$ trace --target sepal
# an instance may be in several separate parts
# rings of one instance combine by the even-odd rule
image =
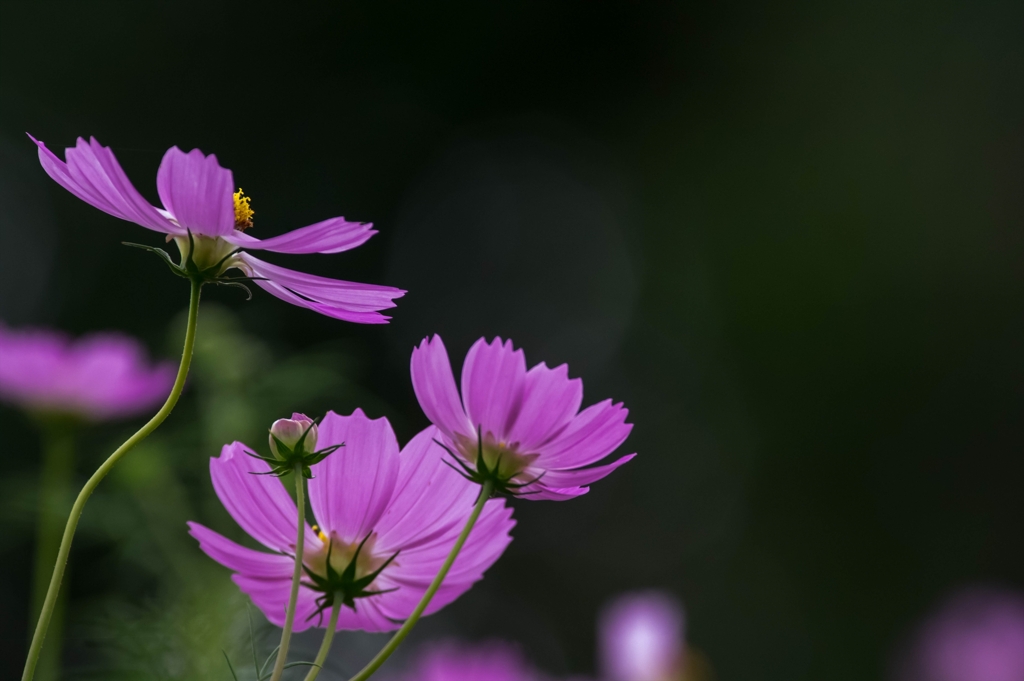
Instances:
[[[490,480],[492,486],[492,496],[507,496],[514,497],[534,494],[541,490],[525,492],[521,489],[540,481],[544,477],[545,472],[525,482],[513,482],[518,472],[506,475],[501,473],[501,462],[504,452],[499,452],[493,466],[488,466],[484,453],[482,430],[478,425],[477,432],[477,454],[475,462],[468,462],[440,440],[434,439],[435,443],[443,448],[453,460],[454,464],[445,459],[444,463],[471,482],[481,485]]]
[[[371,532],[358,545],[351,560],[340,573],[332,566],[330,558],[333,546],[333,536],[329,541],[325,567],[326,576],[321,576],[303,565],[303,568],[311,581],[302,583],[305,586],[322,594],[316,600],[317,610],[308,617],[307,621],[318,615],[322,624],[323,613],[332,608],[337,601],[356,611],[356,598],[363,598],[396,591],[397,588],[370,591],[366,589],[401,552],[394,553],[374,571],[360,578],[355,577],[358,558],[360,553],[372,534]]]
[[[162,249],[130,242],[121,242],[125,245],[154,253],[178,276],[192,280],[197,280],[204,284],[208,283],[239,288],[245,291],[251,300],[251,292],[248,287],[239,282],[266,280],[262,277],[240,276],[225,276],[225,272],[233,267],[238,267],[234,257],[243,250],[218,238],[202,236],[196,237],[191,230],[187,230],[187,238],[182,236],[169,236],[168,241],[173,239],[177,244],[181,253],[181,261],[177,264],[170,255]]]

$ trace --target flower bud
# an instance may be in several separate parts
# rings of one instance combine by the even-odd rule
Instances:
[[[316,451],[318,432],[316,424],[312,421],[307,419],[279,419],[271,426],[269,442],[271,450],[276,458],[284,460],[289,452],[280,452],[278,442],[292,452],[295,452],[299,442],[302,441],[302,451],[310,453]]]

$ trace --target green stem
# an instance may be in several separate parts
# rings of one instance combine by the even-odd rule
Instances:
[[[298,523],[295,556],[295,564],[285,622],[280,645],[272,675],[270,681],[279,681],[284,670],[290,644],[300,583],[303,571],[303,557],[305,528],[305,497],[303,469],[303,464],[297,463],[293,472],[296,488],[296,502],[298,510]]]
[[[47,631],[54,613],[71,546],[78,523],[88,499],[102,480],[125,454],[154,431],[164,421],[174,408],[182,392],[191,361],[195,336],[202,281],[194,278],[191,283],[190,305],[183,351],[178,373],[170,394],[162,407],[146,424],[110,455],[92,475],[77,496],[65,526],[53,571],[30,647],[21,681],[32,681],[39,661]]]
[[[73,443],[73,426],[65,420],[43,422],[43,459],[39,488],[39,498],[31,621],[38,617],[43,607],[52,567],[56,559],[61,538],[62,522],[66,509],[64,505],[69,497],[74,468]],[[38,677],[39,681],[53,681],[59,677],[61,652],[63,616],[66,604],[66,593],[61,593],[51,620],[50,635],[50,646],[46,649],[39,662]]]
[[[423,613],[438,590],[471,532],[493,490],[493,483],[488,480],[482,484],[479,496],[466,524],[441,568],[416,607],[408,618],[390,640],[366,666],[348,681],[366,681],[389,657],[408,635]]]
[[[304,681],[314,681],[317,677],[328,655],[336,630],[342,604],[342,599],[336,595],[329,622],[321,646],[315,659]]]

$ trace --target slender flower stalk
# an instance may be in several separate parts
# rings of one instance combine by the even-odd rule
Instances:
[[[121,458],[159,427],[175,407],[184,387],[192,358],[197,322],[202,280],[194,277],[191,281],[190,302],[182,357],[172,389],[164,404],[152,418],[108,457],[92,475],[77,496],[65,526],[53,571],[32,640],[21,681],[32,681],[38,664],[46,635],[57,605],[59,593],[75,532],[86,503],[94,490]]]
[[[50,419],[43,427],[44,440],[42,469],[39,488],[39,503],[34,572],[31,620],[36,620],[42,609],[52,568],[57,555],[60,542],[65,500],[69,497],[73,473],[74,445],[73,425],[65,419]],[[42,681],[53,681],[59,677],[63,617],[66,604],[66,592],[58,598],[52,621],[50,635],[50,643],[40,661],[37,677]]]
[[[304,681],[315,681],[328,655],[335,634],[343,600],[343,594],[336,594],[333,605],[328,626],[326,629],[322,643],[314,662],[306,676]]]
[[[440,587],[471,532],[493,490],[493,482],[488,480],[482,484],[477,501],[462,531],[436,576],[411,614],[392,638],[364,668],[350,679],[350,681],[364,681],[372,676],[397,648],[408,635],[419,619]]]
[[[295,564],[290,593],[280,645],[270,681],[279,681],[284,670],[288,654],[301,578],[303,573],[303,558],[304,540],[306,528],[305,517],[305,480],[301,463],[296,463],[293,474],[295,480],[296,502],[298,512],[297,531],[297,537],[295,547]],[[325,645],[329,646],[329,637],[333,636],[334,629],[332,625],[325,637]],[[337,621],[337,606],[331,615],[334,625]]]

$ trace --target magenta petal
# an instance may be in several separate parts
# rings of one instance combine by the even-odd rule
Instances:
[[[315,478],[309,481],[310,502],[317,521],[323,531],[347,542],[360,541],[372,532],[389,504],[398,478],[400,462],[398,444],[392,429],[386,418],[371,420],[358,408],[351,416],[340,416],[332,411],[327,413],[319,427],[319,447],[324,448],[343,443],[345,445],[311,468]]]
[[[479,490],[478,486],[467,481],[443,463],[444,449],[433,441],[441,436],[438,428],[431,426],[415,436],[401,451],[401,466],[389,508],[377,524],[378,540],[377,546],[386,554],[400,548],[406,552],[418,545],[432,541],[439,535],[464,522],[467,508],[472,507]]]
[[[290,589],[290,579],[264,579],[236,573],[232,578],[242,591],[247,594],[272,624],[283,628]],[[364,629],[368,631],[389,631],[399,628],[400,624],[392,623],[384,617],[376,603],[371,602],[384,596],[378,596],[371,599],[362,599],[357,603],[358,609],[354,611],[346,607],[341,608],[337,629]],[[302,585],[299,590],[293,627],[296,632],[304,631],[312,627],[326,628],[330,614],[329,610],[318,614],[316,600],[320,594]]]
[[[294,558],[280,553],[268,553],[243,547],[198,523],[188,522],[189,532],[199,543],[202,550],[215,561],[233,571],[259,578],[273,578],[290,580],[294,570]]]
[[[418,583],[407,583],[389,578],[386,582],[397,590],[380,598],[379,606],[381,611],[389,618],[401,621],[409,617],[426,591],[427,585]],[[424,612],[425,616],[433,614],[454,601],[472,587],[472,583],[455,583],[450,580],[446,579]]]
[[[235,230],[233,194],[234,186],[231,171],[220,166],[215,155],[206,156],[197,148],[186,154],[177,147],[172,147],[165,153],[157,174],[157,190],[163,205],[175,218],[181,227],[206,236],[227,236]]]
[[[264,579],[236,573],[232,578],[242,592],[250,596],[253,602],[264,614],[271,623],[279,627],[283,627],[290,593],[291,578],[277,579]],[[320,595],[307,587],[300,587],[295,612],[293,631],[300,632],[319,624],[318,617],[313,614],[317,611],[316,598]],[[322,626],[326,624],[328,614],[324,615]]]
[[[440,337],[436,335],[431,338],[423,340],[419,346],[413,350],[411,361],[411,374],[414,390],[420,405],[427,417],[450,437],[460,434],[469,436],[475,434],[475,428],[467,417],[460,400],[446,349]]]
[[[252,250],[266,250],[282,253],[300,254],[319,253],[327,254],[347,251],[364,243],[376,233],[371,224],[346,221],[343,217],[336,217],[274,237],[262,240],[253,237],[241,231],[235,230],[233,234],[227,235],[226,239],[237,246]]]
[[[245,446],[238,441],[223,447],[220,457],[210,459],[211,476],[215,491],[222,503],[237,523],[252,537],[272,550],[283,552],[294,552],[297,522],[297,510],[293,501],[277,477],[261,474],[270,470],[266,463],[247,454]],[[307,527],[305,541],[311,545],[320,543],[315,534]]]
[[[545,500],[560,501],[569,500],[585,494],[589,492],[590,487],[547,488],[537,484],[536,489],[530,489],[530,496],[523,497],[530,500]]]
[[[401,297],[406,292],[396,288],[336,280],[298,272],[269,264],[243,252],[238,258],[246,265],[250,275],[257,278],[254,283],[278,298],[299,306],[308,308],[330,317],[358,323],[387,323],[388,318],[377,311],[396,306],[391,300]]]
[[[347,608],[343,608],[338,624],[337,629],[342,630],[360,629],[372,633],[377,633],[397,630],[401,626],[401,622],[396,622],[386,616],[382,610],[381,603],[392,594],[383,594],[385,595],[361,599],[357,604],[357,609],[353,611]],[[382,589],[392,588],[386,579],[378,579],[375,583]]]
[[[619,403],[613,404],[609,399],[581,411],[556,438],[543,448],[541,456],[534,464],[545,469],[560,468],[575,468],[592,464],[606,457],[625,441],[633,426],[624,422],[629,412]]]
[[[490,433],[497,439],[505,440],[510,426],[516,417],[521,401],[526,372],[524,352],[520,350],[514,350],[511,339],[503,344],[500,338],[495,338],[489,345],[482,337],[471,348],[467,354],[462,373],[462,393],[465,409],[474,427],[480,426],[484,433]]]
[[[607,476],[618,467],[633,459],[637,455],[633,453],[622,457],[611,463],[599,466],[570,470],[546,470],[542,479],[544,486],[555,488],[578,487],[588,485]]]
[[[483,573],[502,553],[511,541],[509,533],[516,523],[511,519],[512,511],[501,499],[487,501],[486,506],[446,579],[450,583],[465,582],[467,586],[482,577]],[[434,538],[429,542],[404,550],[401,555],[402,559],[388,573],[392,578],[410,583],[417,583],[426,587],[437,573],[462,529],[468,512],[464,511],[463,521],[450,527],[447,532]]]
[[[101,146],[94,138],[88,143],[79,137],[76,147],[66,149],[67,163],[63,162],[40,141],[29,135],[38,148],[39,160],[45,172],[55,181],[78,198],[109,214],[161,233],[179,234],[183,231],[164,217],[134,188],[109,148]]]
[[[579,410],[583,396],[583,388],[581,379],[568,379],[568,366],[563,364],[551,370],[543,362],[527,371],[521,407],[507,439],[512,442],[518,442],[521,451],[533,452],[572,420]]]

